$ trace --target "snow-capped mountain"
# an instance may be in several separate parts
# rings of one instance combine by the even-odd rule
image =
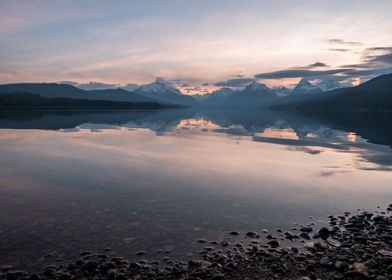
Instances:
[[[157,78],[155,82],[149,84],[143,85],[134,90],[133,92],[138,94],[144,96],[158,100],[162,102],[183,105],[193,105],[197,102],[194,98],[190,96],[184,95],[168,81],[161,78]]]
[[[84,90],[101,90],[110,89],[114,89],[119,87],[119,85],[102,83],[98,82],[91,82],[83,84],[78,84],[77,87]]]
[[[248,93],[259,94],[275,94],[273,90],[268,87],[264,84],[260,83],[254,81],[246,86],[242,92]]]
[[[272,100],[278,97],[273,91],[265,85],[257,82],[253,82],[247,85],[244,89],[240,90],[234,90],[230,88],[225,87],[218,90],[212,93],[202,104],[210,106],[260,106],[268,104]]]
[[[314,94],[321,93],[322,91],[320,88],[314,85],[310,82],[304,78],[303,77],[293,90],[293,94]]]
[[[328,91],[337,89],[341,87],[340,83],[336,80],[331,78],[325,78],[327,79],[320,80],[320,81],[316,83],[316,86],[320,88],[323,91]]]
[[[202,100],[200,100],[204,105],[215,106],[217,106],[226,102],[236,91],[230,88],[226,87],[223,87],[211,93]]]
[[[316,85],[316,86],[320,88],[324,91],[328,91],[335,90],[340,88],[351,87],[353,86],[351,82],[341,82],[336,79],[332,77],[328,77],[319,81]]]
[[[121,88],[125,90],[132,91],[133,91],[139,87],[139,85],[132,83],[130,83],[122,87]]]
[[[282,86],[283,87],[277,87],[272,89],[276,94],[277,96],[282,97],[290,95],[292,93],[292,89]]]

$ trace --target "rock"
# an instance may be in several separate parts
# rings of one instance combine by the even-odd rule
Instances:
[[[125,275],[121,274],[118,274],[115,278],[115,280],[128,280],[128,279]]]
[[[217,273],[213,275],[211,279],[212,280],[220,280],[225,279],[225,278],[224,274],[220,273]]]
[[[322,239],[326,239],[328,238],[330,234],[330,230],[328,228],[324,227],[323,227],[319,230],[318,234]]]
[[[258,233],[254,232],[247,232],[246,235],[248,237],[257,237],[260,235]]]
[[[32,274],[29,278],[29,280],[40,280],[40,277],[36,274]]]
[[[91,272],[92,271],[96,269],[98,265],[97,262],[93,261],[88,261],[88,262],[84,264],[81,268],[82,270]]]
[[[330,261],[329,257],[325,257],[320,260],[320,264],[325,267],[332,267],[333,265],[334,264]]]
[[[309,240],[311,239],[308,233],[304,232],[301,232],[299,235],[300,237],[304,239]]]
[[[104,271],[106,271],[110,269],[114,269],[116,268],[116,264],[113,262],[112,262],[108,261],[110,262],[105,262],[100,265],[100,268]]]
[[[78,266],[72,263],[70,263],[69,265],[68,263],[67,269],[68,271],[72,271],[77,269],[78,267]]]
[[[6,265],[0,265],[0,270],[3,271],[7,271],[13,268],[13,266],[5,264]]]
[[[143,250],[139,250],[141,251],[137,251],[135,254],[136,256],[140,256],[145,254],[146,252]]]
[[[357,278],[362,279],[364,277],[360,272],[353,270],[351,270],[344,273],[344,279],[351,279],[349,278],[359,279]]]
[[[239,235],[240,234],[236,231],[233,231],[228,234],[235,236]]]
[[[347,263],[340,261],[336,261],[334,265],[337,270],[342,271],[346,270],[349,267]]]
[[[269,244],[272,248],[276,248],[280,246],[280,245],[279,241],[275,240],[271,240],[266,243]]]
[[[300,231],[308,233],[312,232],[314,230],[310,227],[302,227],[301,226]]]
[[[72,279],[72,276],[68,273],[62,273],[59,277],[58,275],[58,280],[68,280]]]
[[[28,275],[28,273],[24,271],[20,270],[16,270],[14,271],[10,271],[6,273],[7,277],[5,278],[10,279],[18,279]]]
[[[230,244],[226,241],[222,241],[220,244],[221,246],[226,247]]]
[[[367,277],[369,276],[368,271],[368,267],[364,263],[354,262],[352,266],[354,270],[360,273],[364,276]]]

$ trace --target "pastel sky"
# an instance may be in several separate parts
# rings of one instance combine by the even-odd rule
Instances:
[[[83,83],[94,81],[113,84],[146,83],[158,77],[177,81],[178,85],[185,87],[232,86],[240,86],[256,79],[271,86],[290,85],[302,77],[317,79],[333,76],[341,81],[356,81],[392,71],[392,0],[369,1],[365,0],[281,0],[271,1],[251,0],[151,0],[129,1],[83,0],[78,1],[42,0],[1,0],[0,5],[0,83],[31,81],[43,81],[48,82],[68,80]]]

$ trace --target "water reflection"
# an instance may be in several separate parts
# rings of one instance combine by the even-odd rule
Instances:
[[[389,145],[374,144],[356,125],[349,129],[336,129],[333,124],[296,115],[271,112],[220,112],[212,111],[172,110],[152,112],[108,112],[46,113],[38,112],[25,116],[5,115],[0,121],[0,177],[0,263],[25,264],[37,259],[39,265],[45,265],[47,252],[63,258],[73,257],[82,249],[101,250],[109,246],[119,255],[134,258],[134,251],[147,250],[146,259],[159,257],[155,249],[171,250],[174,256],[182,257],[197,248],[196,240],[204,237],[215,241],[224,238],[226,232],[233,230],[243,231],[292,227],[292,222],[307,223],[309,214],[320,220],[327,215],[359,207],[372,208],[390,203],[392,199],[391,181],[392,151]],[[379,135],[374,142],[387,142],[389,134]]]

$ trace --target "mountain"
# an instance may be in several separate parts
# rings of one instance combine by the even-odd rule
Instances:
[[[24,92],[14,92],[12,93],[4,93],[0,94],[0,108],[9,110],[16,109],[54,109],[58,110],[71,109],[97,109],[101,110],[116,109],[130,110],[135,109],[161,109],[164,105],[152,102],[124,102],[104,100],[79,99],[59,97],[61,98],[49,98],[36,94]]]
[[[88,82],[90,83],[81,84],[77,84],[76,86],[81,89],[86,90],[100,90],[109,89],[113,89],[118,87],[118,85],[110,84],[95,82]]]
[[[317,94],[322,92],[322,90],[318,87],[314,85],[304,78],[303,77],[293,90],[292,93],[295,94]]]
[[[349,88],[343,88],[332,91],[326,92],[318,97],[308,101],[282,106],[281,109],[295,109],[305,111],[321,112],[336,111],[359,112],[363,111],[380,112],[392,112],[392,74],[383,75],[357,86]]]
[[[263,106],[269,104],[278,98],[274,91],[263,84],[255,82],[250,83],[252,84],[247,85],[244,89],[236,91],[230,88],[225,87],[212,93],[207,99],[202,102],[203,105],[210,106],[228,106],[232,107],[241,106]]]
[[[279,87],[273,88],[273,90],[276,94],[277,96],[282,97],[290,95],[292,93],[292,89],[288,88],[283,86],[284,87]]]
[[[232,89],[227,87],[223,87],[223,88],[217,90],[208,95],[203,99],[199,101],[201,101],[203,105],[213,106],[217,106],[222,105],[226,103],[228,98],[234,94],[236,92]]]
[[[328,91],[335,90],[344,87],[344,85],[340,83],[340,82],[335,79],[331,77],[323,79],[316,84],[316,86],[322,90],[323,92]]]
[[[192,97],[196,100],[200,102],[201,101],[203,101],[207,99],[211,94],[212,93],[208,93],[204,94],[193,94]]]
[[[123,89],[129,91],[133,91],[139,87],[139,85],[131,83],[127,84],[126,86],[120,87]]]
[[[48,83],[21,83],[17,84],[12,84],[0,85],[0,92],[6,93],[15,92],[25,92],[37,94],[47,98],[69,98],[84,99],[107,100],[115,101],[136,102],[159,102],[150,98],[145,97],[132,92],[127,91],[122,89],[113,89],[97,90],[85,91],[74,86],[68,84]]]
[[[171,83],[161,78],[157,78],[155,82],[149,84],[143,85],[134,90],[133,93],[159,101],[165,103],[184,105],[191,106],[197,104],[197,101],[192,97],[187,95],[183,95],[180,91],[171,85]]]

